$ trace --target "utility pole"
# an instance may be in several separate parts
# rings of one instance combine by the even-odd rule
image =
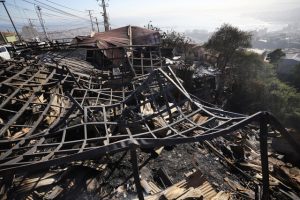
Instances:
[[[0,3],[1,1],[5,9],[10,20],[17,35],[20,41],[22,41],[22,39],[16,28],[14,23],[7,9],[5,4],[5,0],[0,0]]]
[[[43,20],[40,6],[36,6],[36,10],[39,20],[45,36],[48,41],[49,39],[49,38],[45,28],[44,21]]]
[[[91,11],[93,10],[87,10],[89,13],[91,23],[92,29],[93,32],[94,30],[93,21],[92,20],[92,16]]]
[[[97,28],[98,32],[101,32],[99,30],[99,26],[98,22],[97,17],[95,17]]]
[[[109,28],[109,23],[106,9],[107,5],[105,4],[105,0],[102,0],[102,4],[99,6],[102,6],[103,12],[104,13],[100,13],[103,15],[104,21],[104,25],[105,31],[109,31],[110,27]],[[100,0],[96,0],[98,1]]]

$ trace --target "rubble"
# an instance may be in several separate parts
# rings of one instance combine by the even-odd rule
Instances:
[[[270,113],[259,112],[249,116],[225,111],[202,101],[187,92],[181,81],[170,66],[163,66],[158,47],[149,45],[137,45],[121,46],[117,43],[110,47],[112,41],[105,37],[105,49],[94,49],[103,57],[95,65],[72,56],[78,49],[71,45],[69,52],[52,51],[35,56],[0,63],[0,129],[0,153],[1,195],[3,199],[79,199],[83,198],[122,199],[135,198],[144,199],[241,199],[294,198],[298,198],[300,188],[299,167],[288,163],[269,147],[268,133],[272,131],[282,135],[296,152],[299,147],[291,139],[290,135]],[[119,57],[114,57],[114,51],[119,53]],[[110,59],[115,59],[110,62],[105,62]]]
[[[163,192],[159,192],[154,195],[148,196],[144,199],[149,200],[170,199],[176,199],[180,200],[185,199],[192,198],[211,199],[223,199],[225,200],[230,198],[230,195],[225,193],[222,191],[218,193],[214,190],[212,186],[207,182],[203,176],[200,171],[196,171],[185,179],[169,187],[165,190]]]

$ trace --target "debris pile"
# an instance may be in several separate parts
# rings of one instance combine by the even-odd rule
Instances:
[[[131,198],[152,199],[265,199],[270,195],[274,198],[298,198],[300,187],[300,177],[299,168],[286,162],[284,156],[268,149],[270,138],[282,135],[297,150],[298,146],[291,138],[289,134],[270,113],[260,112],[250,116],[225,111],[205,103],[188,93],[170,66],[154,66],[153,60],[158,58],[151,56],[149,62],[151,70],[144,71],[142,66],[133,61],[134,55],[146,55],[148,51],[157,47],[131,47],[126,50],[133,52],[117,65],[115,61],[110,63],[112,67],[94,67],[88,62],[52,52],[27,59],[8,61],[0,64],[0,143],[0,153],[1,195],[3,199],[126,199]]]

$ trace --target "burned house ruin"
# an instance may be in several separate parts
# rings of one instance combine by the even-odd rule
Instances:
[[[159,32],[137,27],[128,26],[87,37],[76,37],[71,44],[58,44],[46,48],[26,47],[31,49],[27,57],[22,57],[0,63],[1,94],[0,99],[0,131],[1,141],[0,150],[1,198],[6,199],[123,199],[131,198],[142,199],[265,199],[276,196],[283,198],[297,198],[300,188],[300,177],[298,168],[281,160],[279,154],[268,148],[269,137],[283,136],[296,151],[300,149],[290,134],[271,113],[259,112],[249,116],[222,110],[188,93],[170,65],[166,65],[160,53]],[[201,165],[219,174],[215,181],[202,170]],[[174,166],[184,165],[178,172],[171,172]],[[86,56],[86,60],[78,58],[82,51]],[[216,170],[208,161],[220,165]],[[220,181],[227,182],[227,186],[223,186]]]

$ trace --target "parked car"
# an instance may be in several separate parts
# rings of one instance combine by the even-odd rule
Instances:
[[[0,60],[7,60],[11,59],[11,56],[7,48],[5,47],[7,46],[0,46]]]

